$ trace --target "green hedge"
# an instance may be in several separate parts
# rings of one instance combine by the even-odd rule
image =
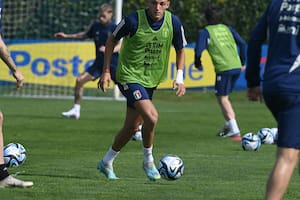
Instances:
[[[53,33],[59,31],[72,32],[76,32],[84,30],[96,16],[98,11],[99,5],[104,2],[110,2],[115,3],[115,1],[95,0],[5,0],[4,5],[6,11],[3,18],[4,30],[7,39],[48,39],[53,37]],[[171,0],[171,5],[170,10],[180,18],[184,26],[187,39],[189,43],[193,43],[196,39],[198,31],[205,25],[204,10],[209,3],[216,3],[223,6],[224,22],[232,26],[247,40],[251,31],[257,20],[267,6],[268,0],[181,0]],[[123,7],[123,14],[126,15],[138,9],[146,7],[146,0],[124,0]],[[18,13],[14,11],[18,8],[26,10],[26,18],[19,13],[21,17],[17,17]],[[10,26],[17,27],[17,30],[8,34]]]

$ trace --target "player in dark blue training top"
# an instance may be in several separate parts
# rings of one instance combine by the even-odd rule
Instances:
[[[87,31],[85,31],[73,34],[66,34],[62,32],[55,33],[54,36],[58,38],[72,39],[93,38],[95,44],[96,58],[93,64],[87,69],[76,79],[76,83],[74,91],[74,105],[72,109],[66,112],[62,113],[63,117],[72,118],[80,119],[80,104],[83,93],[83,87],[86,82],[90,81],[95,80],[101,76],[104,62],[104,54],[106,41],[109,35],[113,32],[116,27],[116,24],[112,22],[113,10],[111,4],[101,4],[99,11],[99,20],[95,21],[90,27]],[[118,59],[118,52],[122,43],[119,43],[114,50],[114,54],[112,55],[111,66],[111,75],[113,80],[115,80],[115,75]]]
[[[262,96],[277,122],[278,128],[277,155],[275,164],[268,180],[265,197],[265,199],[272,200],[282,199],[287,188],[294,169],[297,163],[300,146],[300,86],[300,37],[299,33],[300,25],[300,0],[272,0],[269,4],[267,9],[253,31],[249,41],[248,50],[248,62],[246,72],[246,76],[248,87],[247,95],[250,100],[262,100]],[[260,77],[260,70],[261,46],[266,40],[268,35],[269,46],[266,65],[262,81]],[[260,85],[261,80],[263,96],[261,92]]]
[[[9,174],[6,167],[4,162],[3,147],[4,144],[3,139],[2,126],[3,128],[3,114],[1,111],[1,107],[0,110],[0,188],[11,187],[22,187],[20,188],[31,187],[34,183],[30,181],[24,181],[17,179],[10,175]],[[17,80],[16,89],[20,89],[22,87],[24,79],[23,75],[19,71],[10,55],[10,54],[2,38],[2,25],[1,21],[3,9],[3,4],[2,0],[0,0],[0,57],[8,67],[11,70],[13,77]]]

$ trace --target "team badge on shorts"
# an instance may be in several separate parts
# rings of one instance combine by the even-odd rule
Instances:
[[[133,93],[133,95],[135,99],[136,100],[137,100],[141,99],[142,95],[140,91],[141,90],[135,90]]]

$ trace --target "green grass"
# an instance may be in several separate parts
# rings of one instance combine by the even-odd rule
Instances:
[[[6,189],[0,190],[0,199],[33,200],[50,200],[73,199],[92,200],[96,199],[123,200],[183,199],[224,200],[255,200],[263,198],[266,180],[274,162],[276,145],[263,145],[258,152],[246,152],[242,150],[240,143],[214,136],[224,122],[213,92],[188,92],[185,97],[178,98],[170,91],[156,91],[154,98],[154,102],[159,112],[159,120],[156,130],[154,149],[156,164],[162,156],[170,153],[179,155],[183,159],[185,166],[185,174],[177,181],[160,180],[156,182],[150,182],[146,177],[142,169],[142,147],[140,142],[129,142],[121,152],[115,161],[114,167],[117,174],[121,179],[114,181],[109,181],[95,169],[98,161],[107,152],[115,134],[122,125],[125,112],[125,102],[86,100],[82,102],[81,120],[70,120],[61,118],[60,113],[72,106],[72,100],[34,99],[1,97],[0,102],[1,109],[4,114],[4,136],[5,144],[12,142],[18,142],[24,145],[27,150],[27,160],[23,166],[10,169],[11,173],[20,173],[19,178],[34,181],[34,187],[29,189]],[[263,127],[276,127],[275,122],[265,105],[247,101],[244,92],[234,92],[231,98],[235,109],[239,125],[243,133],[255,131]],[[285,199],[300,199],[299,175],[295,172],[288,190]]]

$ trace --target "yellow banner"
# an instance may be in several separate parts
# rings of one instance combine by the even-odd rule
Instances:
[[[215,73],[214,68],[209,55],[207,51],[204,52],[202,56],[202,63],[204,67],[205,65],[205,70],[201,71],[195,68],[194,65],[194,49],[190,48],[185,48],[186,59],[185,60],[184,79],[184,83],[186,88],[198,87],[202,87],[213,86],[215,81]],[[176,78],[176,71],[177,73],[176,64],[176,54],[174,48],[172,48],[170,56],[169,63],[168,75],[167,80],[160,84],[158,88],[172,88],[173,80],[177,79]]]
[[[75,78],[93,63],[95,56],[95,47],[93,42],[45,42],[37,43],[21,43],[13,44],[8,46],[12,57],[20,71],[23,73],[26,83],[49,85],[75,86]],[[184,80],[186,88],[193,87],[213,86],[215,80],[214,69],[208,54],[206,51],[204,54],[202,62],[205,67],[204,71],[197,70],[194,66],[194,50],[191,48],[186,48],[186,57],[184,75]],[[160,88],[172,88],[172,83],[176,76],[176,57],[175,50],[172,48],[169,63],[169,68],[167,80],[158,86]],[[1,80],[8,81],[14,81],[14,80],[5,64],[1,61],[0,66]],[[96,81],[87,83],[84,87],[96,88]]]

